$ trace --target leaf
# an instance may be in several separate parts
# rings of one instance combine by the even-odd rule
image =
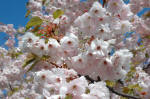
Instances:
[[[65,98],[66,99],[72,99],[73,98],[71,94],[67,94]]]
[[[140,84],[134,84],[132,85],[128,85],[128,88],[131,89],[137,89],[139,91],[143,90],[141,89],[143,88],[138,85]]]
[[[127,87],[124,87],[123,90],[124,93],[132,95],[134,94],[134,90]]]
[[[56,10],[53,14],[53,17],[54,19],[58,18],[64,14],[64,13],[65,12],[60,9]]]
[[[19,58],[17,57],[23,54],[22,52],[17,52],[13,51],[11,52],[10,53],[11,57],[14,59],[15,58]]]
[[[44,61],[50,58],[50,56],[43,55],[41,59],[39,59]]]
[[[46,38],[45,40],[45,44],[47,44],[49,40],[49,39]]]
[[[34,56],[33,58],[27,59],[23,65],[22,67],[24,68],[29,64],[33,62],[36,58]]]
[[[2,53],[0,53],[0,57],[4,58],[4,54]]]
[[[37,27],[36,25],[32,31],[34,33],[38,31],[40,27],[40,25],[37,25]]]
[[[14,93],[15,92],[11,91],[8,93],[8,96],[12,96]]]
[[[129,98],[123,97],[121,95],[120,99],[127,99]]]
[[[22,52],[18,52],[16,53],[15,54],[16,59],[18,56],[24,54]]]
[[[129,93],[130,89],[128,87],[124,87],[123,89],[123,93],[127,93],[125,94]]]
[[[111,86],[109,87],[113,87],[117,84],[116,83],[112,81],[106,80],[106,85]]]
[[[36,17],[32,17],[29,22],[28,22],[26,26],[26,30],[24,31],[26,31],[32,27],[35,26],[40,25],[44,22],[43,21],[40,17],[34,16]]]
[[[90,93],[90,89],[88,88],[87,87],[85,93],[88,94]]]
[[[149,58],[149,54],[147,52],[145,55],[146,58]]]
[[[150,35],[148,35],[143,38],[145,38],[150,39]]]
[[[30,14],[32,12],[29,10],[27,10],[25,17],[27,18]]]
[[[9,91],[8,96],[12,96],[15,92],[17,92],[23,88],[20,87],[16,87],[15,89],[14,87],[12,91]]]
[[[36,60],[30,67],[27,72],[31,71],[34,67],[39,61],[40,60]]]
[[[55,30],[54,34],[57,35],[58,35],[58,30]]]
[[[34,79],[35,78],[32,78],[24,80],[28,83],[28,82],[32,82]]]
[[[15,87],[17,88],[13,88],[14,93],[15,92],[19,91],[19,88]]]
[[[47,0],[42,0],[42,5],[44,5],[46,1]]]
[[[150,18],[150,11],[147,11],[149,12],[145,12],[147,13],[143,15],[144,18],[147,19],[145,18]]]

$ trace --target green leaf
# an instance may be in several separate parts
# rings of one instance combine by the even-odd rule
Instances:
[[[44,5],[46,1],[47,0],[42,0],[42,5]]]
[[[27,10],[25,17],[27,18],[30,14],[32,12],[29,10]]]
[[[50,56],[43,55],[40,60],[46,60],[50,58]]]
[[[11,91],[8,93],[8,96],[12,96],[14,93],[15,92]]]
[[[32,78],[24,80],[28,83],[33,81],[34,79],[35,78]]]
[[[19,91],[19,88],[15,87],[17,88],[13,88],[14,93],[15,92]]]
[[[58,35],[58,30],[55,30],[54,34],[57,35]]]
[[[73,98],[71,94],[67,94],[65,98],[66,99],[72,99]]]
[[[117,84],[113,81],[111,81],[107,80],[105,81],[107,86],[113,87]]]
[[[140,84],[134,84],[132,85],[128,85],[128,88],[131,89],[137,89],[139,91],[143,90],[141,89],[143,88],[138,85]]]
[[[145,55],[146,58],[149,58],[149,54],[147,52]]]
[[[34,33],[38,31],[40,27],[40,25],[37,25],[37,27],[36,25],[32,31]]]
[[[127,93],[125,94],[129,93],[130,89],[128,87],[124,87],[123,89],[123,93]]]
[[[29,64],[33,62],[36,58],[34,57],[31,58],[26,60],[22,67],[24,68]]]
[[[123,89],[123,93],[124,93],[132,95],[134,92],[134,90],[127,87],[124,87]]]
[[[53,14],[53,17],[54,19],[58,18],[64,14],[64,13],[65,12],[60,9],[56,10]]]
[[[145,12],[147,13],[143,15],[144,18],[147,19],[145,18],[150,18],[150,11],[147,11],[149,12]]]
[[[146,36],[144,38],[150,39],[150,35]]]
[[[90,93],[90,89],[88,88],[87,87],[85,93],[88,94]]]
[[[26,31],[32,27],[35,26],[40,25],[44,22],[43,21],[40,17],[34,16],[36,17],[32,17],[29,22],[28,22],[26,26],[26,30],[24,31]]]
[[[36,60],[30,67],[27,72],[31,71],[34,67],[39,61],[40,60]]]
[[[0,57],[4,58],[4,54],[2,53],[0,53]]]
[[[17,52],[13,51],[11,52],[10,53],[11,57],[14,59],[15,58],[19,58],[17,57],[23,54],[22,52]]]
[[[123,97],[121,95],[120,99],[127,99],[129,98]]]
[[[9,91],[8,96],[12,96],[14,93],[19,91],[20,89],[21,91],[21,87],[16,87],[15,89],[14,87],[12,91]]]
[[[45,40],[45,44],[47,44],[49,40],[49,39],[46,38]]]

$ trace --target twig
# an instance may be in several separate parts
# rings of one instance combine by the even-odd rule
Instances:
[[[128,98],[129,99],[142,99],[139,97],[133,96],[122,93],[118,92],[111,87],[107,85],[106,86],[109,90],[110,91],[113,93],[115,93],[117,95]],[[96,82],[101,81],[100,77],[98,75],[98,80],[95,80],[91,78],[87,75],[84,77],[92,83]]]
[[[13,89],[10,83],[9,82],[9,87],[12,92],[13,90]]]
[[[92,83],[97,82],[91,78],[87,75],[84,77]]]
[[[58,68],[60,67],[56,64],[52,62],[49,62],[57,68]]]
[[[134,96],[129,95],[118,92],[111,87],[107,85],[106,86],[111,92],[123,97],[125,97],[129,99],[131,98],[132,99],[141,99],[141,98]]]
[[[119,78],[118,82],[122,85],[124,85],[124,84]]]
[[[150,66],[150,64],[146,65],[148,66],[143,67],[143,70],[145,70],[149,68]]]

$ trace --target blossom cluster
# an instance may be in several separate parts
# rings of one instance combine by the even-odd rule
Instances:
[[[5,45],[7,45],[9,47],[13,47],[15,43],[15,39],[14,41],[15,36],[14,36],[16,32],[16,29],[14,29],[13,24],[9,24],[5,25],[4,24],[0,24],[0,32],[4,32],[8,34],[10,36],[8,40],[6,41]]]
[[[148,99],[150,96],[149,91],[150,93],[150,86],[149,82],[150,80],[150,76],[144,71],[143,71],[141,67],[136,67],[136,71],[134,76],[134,80],[133,78],[132,81],[128,84],[138,84],[141,88],[141,90],[137,90],[135,89],[136,92],[144,99]]]
[[[13,27],[13,25],[0,25],[0,32],[5,32],[9,34],[11,38],[5,43],[12,49],[6,50],[0,47],[0,99],[66,99],[121,99],[119,92],[112,91],[115,87],[122,88],[127,94],[132,89],[127,87],[132,84],[137,86],[132,86],[136,94],[131,94],[144,99],[149,99],[150,87],[149,83],[150,79],[149,74],[141,69],[146,68],[140,64],[148,65],[149,53],[149,37],[150,29],[149,18],[140,17],[135,14],[143,7],[149,7],[149,0],[131,0],[129,4],[125,4],[122,0],[103,0],[103,6],[99,1],[93,0],[29,0],[27,4],[27,11],[26,17],[30,16],[30,19],[25,28],[21,28],[17,31]],[[13,47],[15,36],[18,32],[22,33],[18,36],[19,45],[17,48]],[[123,84],[118,86],[118,80]],[[143,89],[137,91],[136,87]],[[130,95],[121,95],[125,97]],[[90,80],[94,81],[91,84]],[[130,80],[126,79],[132,77]],[[114,82],[117,85],[113,85]],[[128,91],[124,90],[128,88]]]

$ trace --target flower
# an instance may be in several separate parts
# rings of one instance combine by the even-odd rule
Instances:
[[[63,53],[64,53],[63,56],[66,57],[66,56],[69,57],[76,56],[78,53],[78,37],[76,36],[72,33],[70,34],[69,34],[63,37],[60,41],[61,48]]]
[[[105,14],[106,10],[103,8],[102,7],[99,2],[94,2],[92,6],[92,7],[89,12],[91,16],[98,17],[103,17]]]

